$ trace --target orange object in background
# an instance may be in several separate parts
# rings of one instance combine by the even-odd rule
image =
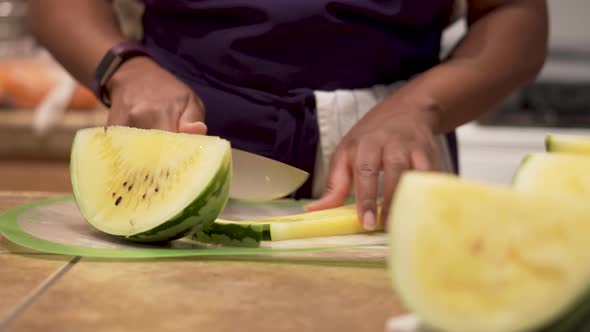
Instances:
[[[34,110],[51,90],[58,85],[63,78],[68,74],[60,65],[50,60],[44,59],[31,58],[29,59],[6,59],[0,61],[0,104],[6,108],[10,108],[22,110]],[[85,110],[93,110],[100,104],[92,92],[83,85],[78,84],[68,105],[68,110],[82,111]]]

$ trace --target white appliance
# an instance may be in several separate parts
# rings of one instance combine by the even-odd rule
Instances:
[[[545,135],[550,134],[562,134],[590,136],[590,130],[583,129],[537,128],[491,127],[471,123],[458,128],[459,152],[459,159],[462,177],[469,179],[509,185],[516,170],[527,153],[544,152]]]

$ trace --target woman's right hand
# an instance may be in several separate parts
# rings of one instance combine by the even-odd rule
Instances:
[[[198,96],[187,86],[148,57],[136,57],[125,62],[112,77],[107,86],[111,100],[111,107],[108,118],[108,125],[118,125],[149,129],[157,129],[169,131],[205,135],[207,131],[204,121],[205,113],[204,105]]]

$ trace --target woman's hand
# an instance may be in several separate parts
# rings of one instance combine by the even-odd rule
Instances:
[[[151,129],[159,129],[169,131],[196,134],[206,134],[207,129],[203,121],[205,116],[204,105],[191,89],[157,64],[152,60],[146,57],[138,57],[128,61],[121,66],[109,82],[107,87],[110,93],[112,106],[109,112],[108,125],[120,125]]]
[[[436,110],[430,104],[404,100],[398,96],[392,94],[366,114],[343,138],[332,157],[326,191],[320,199],[307,206],[307,210],[317,210],[336,207],[342,204],[350,192],[351,185],[353,184],[359,218],[366,230],[375,230],[377,223],[378,176],[383,170],[383,196],[381,216],[381,224],[385,226],[394,192],[402,172],[412,169],[427,171],[437,171],[442,169],[441,157],[435,140]]]
[[[338,148],[331,163],[331,169],[326,195],[307,207],[312,211],[341,205],[354,181],[359,217],[367,229],[375,226],[375,209],[377,176],[381,168],[384,172],[384,187],[382,221],[386,220],[394,191],[401,173],[408,169],[429,170],[440,169],[441,162],[434,141],[434,134],[447,132],[476,119],[486,112],[491,111],[506,97],[525,84],[533,80],[542,68],[546,57],[549,25],[547,1],[533,0],[467,0],[468,31],[444,62],[418,75],[395,94],[389,97],[371,111],[345,137]]]

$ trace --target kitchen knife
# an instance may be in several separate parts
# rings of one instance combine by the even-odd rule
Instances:
[[[232,180],[230,190],[230,198],[239,200],[254,201],[268,201],[285,197],[297,190],[309,178],[309,173],[281,162],[252,153],[233,148],[232,151]]]

